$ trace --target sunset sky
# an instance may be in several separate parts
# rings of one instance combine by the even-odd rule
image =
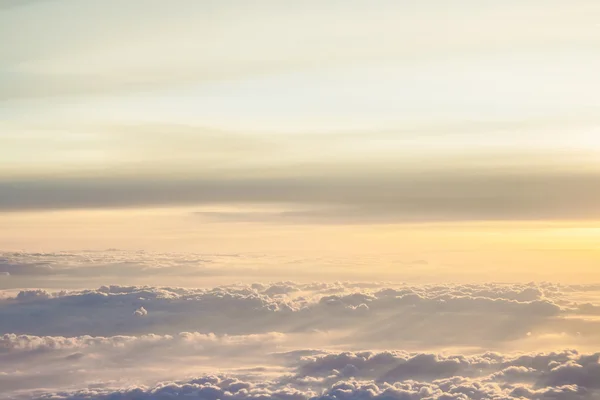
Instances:
[[[0,0],[0,400],[402,400],[600,400],[600,0]]]
[[[376,6],[366,1],[177,1],[10,0],[3,2],[0,16],[0,46],[0,242],[5,250],[101,250],[107,248],[243,252],[423,253],[454,250],[467,251],[474,262],[491,263],[489,254],[501,255],[506,267],[528,268],[535,277],[538,264],[549,263],[556,274],[565,261],[588,277],[599,260],[600,176],[600,5],[596,0],[542,1],[378,1]]]

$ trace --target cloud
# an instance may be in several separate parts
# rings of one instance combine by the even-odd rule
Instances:
[[[144,334],[135,336],[114,336],[106,337],[84,336],[75,337],[55,336],[42,336],[7,334],[0,336],[0,399],[8,393],[50,387],[80,387],[93,382],[114,382],[123,379],[143,383],[154,383],[160,380],[173,379],[179,374],[207,372],[213,369],[233,370],[244,367],[254,368],[258,359],[264,364],[268,359],[268,354],[279,350],[280,346],[291,343],[290,338],[280,333],[238,336],[206,334],[195,332],[182,332],[175,335]]]
[[[150,332],[163,335],[174,335],[184,331],[237,335],[258,334],[276,331],[286,333],[332,332],[343,342],[367,346],[375,340],[382,346],[395,346],[400,344],[414,348],[421,346],[476,346],[495,348],[514,345],[531,346],[537,341],[546,345],[563,342],[571,345],[600,344],[599,325],[597,307],[590,303],[580,303],[577,297],[586,292],[572,292],[571,287],[548,284],[412,285],[396,285],[341,283],[302,284],[290,282],[279,283],[192,288],[140,286],[103,286],[94,290],[65,290],[54,292],[38,289],[21,290],[10,297],[0,295],[0,332],[35,335],[99,336],[136,335]],[[145,318],[131,318],[132,314]]]
[[[88,336],[76,337],[55,337],[47,336],[43,337],[28,335],[4,334],[0,339],[0,346],[3,352],[16,352],[64,350],[80,350],[85,348],[101,346],[122,347],[130,343],[148,341],[158,341],[173,340],[173,336],[161,336],[153,335],[131,336],[97,337]]]
[[[52,266],[47,264],[41,263],[26,263],[28,262],[18,263],[20,262],[12,263],[9,258],[4,257],[0,257],[0,274],[13,275],[50,275],[54,273]]]
[[[519,398],[532,399],[593,399],[598,393],[599,354],[574,349],[580,346],[594,350],[600,345],[596,315],[582,313],[580,300],[597,298],[597,285],[572,286],[547,283],[513,284],[453,284],[419,285],[368,283],[323,283],[268,282],[252,284],[197,288],[110,285],[91,290],[61,290],[28,289],[0,295],[0,393],[13,398],[98,399],[139,399],[189,395],[196,398],[353,399]],[[568,345],[574,350],[551,350]],[[548,350],[537,350],[541,340]]]
[[[596,204],[600,201],[600,191],[594,183],[599,178],[593,173],[565,173],[555,174],[527,171],[517,174],[503,174],[494,172],[457,170],[432,171],[418,170],[414,171],[356,170],[356,166],[345,169],[337,165],[334,171],[324,168],[318,175],[306,170],[300,176],[285,168],[279,168],[276,176],[265,176],[264,171],[247,168],[242,176],[218,179],[201,176],[193,178],[127,177],[65,178],[21,180],[4,178],[0,183],[0,210],[7,211],[58,209],[223,204],[287,204],[291,211],[268,214],[199,214],[200,217],[246,221],[253,220],[266,222],[371,223],[470,220],[516,220],[571,219],[598,217]],[[300,211],[293,209],[299,206],[312,209]]]
[[[588,388],[600,389],[600,353],[588,356],[583,356],[577,360],[572,360],[563,364],[555,364],[553,368],[548,372],[544,373],[540,380],[541,385],[555,386],[564,385],[576,385]]]
[[[599,395],[595,381],[588,385],[572,375],[560,384],[543,384],[535,379],[546,376],[545,367],[540,370],[514,367],[504,369],[502,374],[486,375],[475,377],[456,375],[441,379],[436,378],[436,364],[416,362],[429,377],[423,380],[401,379],[389,381],[332,377],[329,382],[318,379],[305,379],[301,382],[292,382],[286,378],[271,380],[243,380],[234,376],[210,375],[186,381],[165,382],[151,387],[140,387],[124,390],[114,390],[90,389],[81,391],[52,393],[40,398],[67,399],[163,399],[181,397],[203,399],[243,399],[257,398],[285,400],[398,399],[554,399],[596,399]],[[460,358],[463,364],[475,370],[482,360],[487,360],[485,367],[501,368],[505,363],[518,362],[519,358],[511,360],[500,355],[484,357]],[[577,363],[586,357],[597,357],[571,355],[575,359],[571,359],[565,364],[551,360],[549,366],[560,364],[555,369],[567,368],[566,365],[575,365],[586,368]],[[512,374],[516,379],[509,383],[504,380],[508,370],[528,372],[524,374]],[[561,359],[562,355],[550,355],[541,355],[541,357]],[[416,354],[412,360],[434,359],[430,356],[425,358]],[[372,358],[381,359],[380,355],[374,354]],[[461,372],[457,368],[447,372]],[[533,383],[530,376],[534,376]]]
[[[132,282],[143,283],[159,277],[170,282],[185,282],[191,279],[229,277],[264,277],[274,271],[266,267],[259,268],[252,262],[261,259],[266,263],[270,261],[263,256],[247,255],[243,257],[238,254],[225,254],[163,253],[112,249],[107,251],[53,252],[46,253],[24,252],[0,252],[0,276],[10,276],[11,280],[5,280],[0,288],[19,288],[35,286],[66,288],[87,286],[94,282],[101,283],[117,280],[123,284]]]
[[[409,380],[431,381],[459,376],[497,382],[518,382],[549,386],[559,386],[576,383],[576,380],[594,373],[598,367],[598,354],[584,355],[572,350],[557,352],[517,355],[492,352],[475,355],[450,355],[431,353],[410,353],[405,351],[325,353],[302,357],[298,369],[295,379],[304,379],[308,377],[321,377],[332,383],[343,378],[368,379],[390,383]],[[586,372],[574,376],[566,373],[564,380],[556,379],[557,371],[579,369]],[[586,382],[582,385],[591,388],[595,385]]]
[[[140,317],[148,315],[148,311],[142,306],[141,306],[133,313],[135,317]]]
[[[45,290],[39,289],[34,290],[21,290],[18,294],[15,299],[18,302],[27,302],[39,300],[49,299],[53,297],[53,295]]]
[[[107,337],[82,336],[76,337],[52,336],[44,336],[5,334],[0,337],[0,353],[21,353],[41,351],[45,352],[54,351],[91,350],[112,348],[121,349],[149,344],[158,347],[165,346],[170,348],[174,345],[201,348],[203,352],[213,348],[234,347],[240,349],[247,347],[258,347],[263,348],[265,344],[275,345],[285,339],[285,334],[275,332],[257,335],[247,335],[237,336],[206,334],[195,332],[182,332],[176,335],[162,335],[148,334],[136,336],[126,336],[122,335]]]

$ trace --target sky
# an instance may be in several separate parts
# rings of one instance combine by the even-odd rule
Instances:
[[[596,0],[558,1],[375,1],[178,1],[175,6],[162,1],[14,0],[3,2],[0,14],[0,35],[13,39],[0,43],[0,219],[5,227],[0,236],[6,250],[57,251],[114,248],[179,251],[273,252],[402,253],[408,247],[424,252],[454,249],[511,254],[510,264],[522,266],[522,251],[557,249],[576,251],[573,263],[583,271],[597,261],[600,190],[595,183],[600,172],[599,76],[600,6]],[[565,260],[541,253],[538,260],[556,266]],[[488,240],[490,230],[499,236]]]
[[[0,400],[165,399],[239,400],[568,399],[600,399],[600,111],[600,2],[596,0],[176,0],[0,0],[0,69]]]

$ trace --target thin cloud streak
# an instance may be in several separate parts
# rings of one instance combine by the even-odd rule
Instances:
[[[314,174],[271,176],[261,176],[248,171],[246,177],[204,176],[178,178],[151,176],[98,177],[93,179],[82,177],[10,180],[0,181],[0,210],[7,212],[34,210],[78,209],[223,204],[287,204],[293,212],[271,215],[275,218],[309,220],[317,222],[383,222],[457,220],[522,220],[600,218],[600,190],[597,185],[599,174],[593,172],[567,173],[534,172],[502,173],[491,171],[474,172],[469,170],[425,171],[375,173],[370,171],[352,172],[323,171],[321,175]],[[293,211],[297,205],[316,209],[318,211]],[[231,215],[213,214],[208,217],[231,217]],[[267,216],[256,214],[260,220]]]

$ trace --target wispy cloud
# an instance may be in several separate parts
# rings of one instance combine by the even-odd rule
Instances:
[[[539,220],[593,218],[599,217],[597,205],[600,200],[600,191],[594,183],[599,179],[595,172],[560,173],[525,171],[498,174],[494,171],[466,171],[462,170],[412,171],[375,170],[342,172],[342,166],[335,166],[336,171],[324,171],[295,176],[294,169],[273,171],[271,177],[262,175],[262,170],[248,170],[245,177],[228,177],[226,172],[210,176],[201,172],[195,178],[183,177],[137,176],[85,178],[7,179],[0,181],[0,208],[4,211],[87,208],[106,208],[218,204],[270,204],[277,203],[314,207],[316,211],[248,215],[204,214],[212,218],[227,218],[327,222],[384,222],[458,220]]]

